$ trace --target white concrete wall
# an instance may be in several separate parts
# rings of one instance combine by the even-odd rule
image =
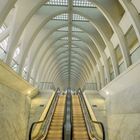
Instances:
[[[108,126],[109,140],[140,140],[140,92],[140,78],[139,74],[140,70],[140,62],[139,62],[126,69],[128,70],[124,72],[104,88],[100,91],[101,95],[105,97],[106,99],[107,116],[108,120]]]
[[[7,86],[12,89],[16,91],[21,93],[22,94],[32,97],[38,94],[38,89],[34,87],[26,81],[13,70],[6,64],[4,63],[0,60],[0,83]]]
[[[28,134],[27,132],[28,128],[28,124],[30,112],[30,98],[36,95],[38,90],[31,85],[14,72],[9,66],[5,64],[0,60],[0,140],[26,140],[26,138]]]
[[[54,91],[50,91],[52,90],[48,91],[43,92],[43,91],[38,95],[31,100],[31,107],[30,114],[29,125],[29,129],[31,125],[33,122],[34,122],[39,120],[41,116],[49,101],[49,100],[51,97]],[[45,105],[41,107],[40,105]]]
[[[25,95],[18,92],[8,87],[1,84],[0,85],[0,140],[25,140],[26,138],[28,123],[29,114],[30,108],[30,99],[26,96]]]
[[[107,120],[106,111],[105,98],[104,98],[100,95],[98,91],[89,90],[85,90],[87,91],[84,91],[89,103],[90,103],[91,106],[97,121],[99,121],[103,123],[105,128],[106,134],[106,140],[108,140],[107,127]],[[96,107],[94,106],[92,105],[96,105]]]

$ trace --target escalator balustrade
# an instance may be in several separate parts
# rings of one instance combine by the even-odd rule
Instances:
[[[82,110],[79,99],[78,95],[72,95],[72,104],[73,120],[73,132],[72,136],[73,136],[72,140],[89,140],[88,134],[84,118]]]
[[[54,110],[54,114],[52,118],[52,119],[48,133],[48,136],[47,134],[46,140],[62,140],[63,132],[64,115],[64,111],[65,107],[66,96],[65,95],[61,95],[58,100],[55,111]]]

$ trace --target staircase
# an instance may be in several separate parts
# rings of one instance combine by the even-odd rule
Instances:
[[[72,136],[73,134],[73,139],[71,140],[89,140],[88,134],[87,131],[85,122],[81,107],[78,95],[72,95],[72,103],[73,119],[73,132]]]
[[[46,136],[46,140],[62,140],[63,130],[64,113],[65,105],[66,96],[65,95],[61,95],[58,100],[54,114],[51,122],[47,137]]]

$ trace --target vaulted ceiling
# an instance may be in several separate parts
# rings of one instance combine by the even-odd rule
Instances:
[[[102,87],[112,79],[110,73],[113,73],[115,78],[119,74],[118,65],[118,60],[116,57],[114,50],[114,44],[111,42],[112,36],[117,36],[120,48],[120,52],[124,60],[125,67],[128,67],[131,63],[125,42],[124,35],[119,27],[119,23],[125,11],[118,0],[49,0],[51,1],[43,0],[10,0],[6,2],[1,1],[1,7],[8,6],[7,10],[1,9],[6,12],[1,17],[0,24],[4,22],[7,27],[5,34],[9,36],[8,45],[6,49],[8,53],[5,62],[10,65],[11,65],[16,48],[20,48],[20,54],[13,60],[17,62],[18,66],[17,71],[21,76],[26,69],[26,78],[28,81],[32,78],[34,84],[42,82],[53,82],[56,86],[65,87],[72,87],[74,88],[82,86],[87,82],[97,83],[98,89]]]

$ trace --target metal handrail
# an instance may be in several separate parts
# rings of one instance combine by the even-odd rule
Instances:
[[[65,111],[65,120],[63,128],[64,128],[63,131],[63,136],[64,140],[71,140],[72,128],[71,111],[72,111],[71,106],[71,101],[72,103],[71,97],[71,93],[67,93]]]
[[[80,94],[78,94],[80,98],[82,110],[83,112],[86,124],[88,133],[91,140],[105,140],[105,132],[103,123],[98,121],[93,121],[91,118],[91,116],[86,103],[82,93],[80,91]],[[95,124],[98,124],[102,132],[102,137],[99,136],[95,128]]]
[[[57,92],[58,91],[57,89],[55,96],[54,96],[52,101],[46,114],[44,119],[41,121],[33,122],[30,128],[29,135],[29,140],[39,140],[45,138],[48,132],[49,126],[50,126],[50,122],[51,122],[54,111],[58,100],[58,96],[59,96]],[[44,123],[46,124],[44,129],[45,133],[40,136],[40,134],[38,137],[38,135],[33,138],[32,139],[32,134],[34,126],[38,125],[36,124],[41,124],[42,122],[42,126],[40,127],[42,127]],[[40,129],[41,131],[41,128]]]

